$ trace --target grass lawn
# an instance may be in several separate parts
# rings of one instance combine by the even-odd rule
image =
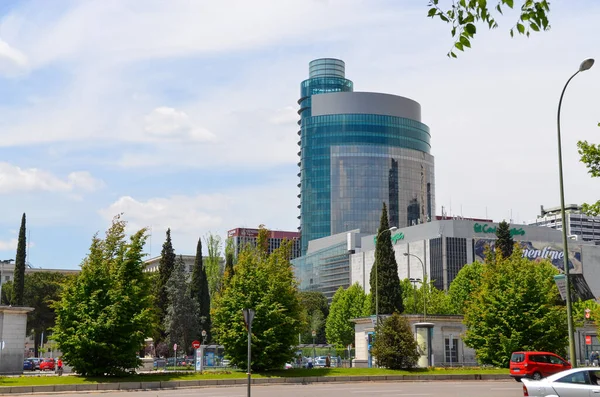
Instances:
[[[246,378],[246,372],[239,370],[232,370],[228,371],[206,371],[202,374],[196,373],[165,373],[159,372],[148,374],[142,374],[119,378],[111,377],[53,376],[20,376],[0,377],[0,386],[23,386],[69,384],[103,383],[118,382],[146,382],[215,379],[225,379]],[[313,369],[296,369],[273,371],[252,374],[253,378],[329,376],[356,376],[379,375],[414,375],[479,374],[509,374],[508,369],[480,368],[442,368],[406,370],[392,370],[376,368],[315,368]]]

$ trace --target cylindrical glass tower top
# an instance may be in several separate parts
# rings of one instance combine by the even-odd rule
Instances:
[[[345,65],[344,61],[338,59],[330,58],[322,58],[311,61],[309,64],[309,78],[322,77],[336,77],[345,78]]]

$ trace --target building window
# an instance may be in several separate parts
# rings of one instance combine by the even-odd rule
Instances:
[[[448,237],[446,242],[447,242],[447,273],[448,287],[454,279],[458,273],[467,262],[467,256],[466,239],[464,238]]]
[[[458,363],[458,339],[454,337],[450,338],[446,337],[445,340],[445,363],[450,364],[454,363]]]
[[[443,269],[442,246],[442,238],[438,237],[430,240],[430,280],[437,289],[443,290]]]

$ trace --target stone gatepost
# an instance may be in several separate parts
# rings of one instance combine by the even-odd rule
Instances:
[[[27,319],[27,313],[35,309],[28,307],[16,307],[0,305],[0,374],[19,374],[23,372],[23,366]]]

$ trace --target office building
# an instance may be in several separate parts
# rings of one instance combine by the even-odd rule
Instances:
[[[583,213],[580,206],[575,204],[569,204],[565,206],[567,230],[567,235],[572,239],[584,241],[591,241],[600,243],[600,216],[589,216]],[[538,226],[548,227],[562,231],[562,224],[561,207],[545,208],[541,206],[540,214],[535,221],[528,222],[528,224]]]
[[[309,63],[309,78],[301,83],[300,110],[299,150],[300,226],[303,255],[307,252],[309,241],[359,228],[363,233],[374,233],[378,229],[383,202],[387,203],[390,224],[399,228],[430,221],[435,210],[434,159],[430,153],[431,149],[429,128],[421,122],[421,108],[419,103],[401,96],[369,92],[353,92],[353,81],[345,79],[345,63],[337,59],[323,58]]]
[[[392,232],[391,236],[400,279],[411,278],[423,279],[424,271],[435,287],[441,290],[447,290],[458,273],[465,264],[485,260],[486,247],[493,249],[495,244],[497,223],[456,219],[454,220],[439,220],[399,229]],[[345,288],[357,282],[368,293],[370,289],[370,273],[373,266],[375,254],[375,234],[362,234],[355,230],[310,242],[309,254],[293,261],[296,277],[302,290],[322,291],[329,299],[340,286]],[[564,267],[564,256],[561,232],[550,228],[527,225],[510,225],[511,234],[515,242],[519,243],[523,251],[523,257],[533,260],[548,259],[561,271]],[[600,247],[591,242],[579,241],[570,241],[568,254],[571,274],[583,274],[594,296],[600,296]],[[331,276],[334,269],[335,277]]]
[[[269,231],[268,246],[268,252],[269,254],[279,247],[284,240],[288,240],[292,241],[292,250],[291,257],[292,259],[300,256],[300,232],[284,231]],[[237,257],[240,251],[247,245],[254,246],[256,245],[256,240],[260,229],[236,228],[235,229],[229,230],[227,234],[228,239],[232,239],[235,256]]]

